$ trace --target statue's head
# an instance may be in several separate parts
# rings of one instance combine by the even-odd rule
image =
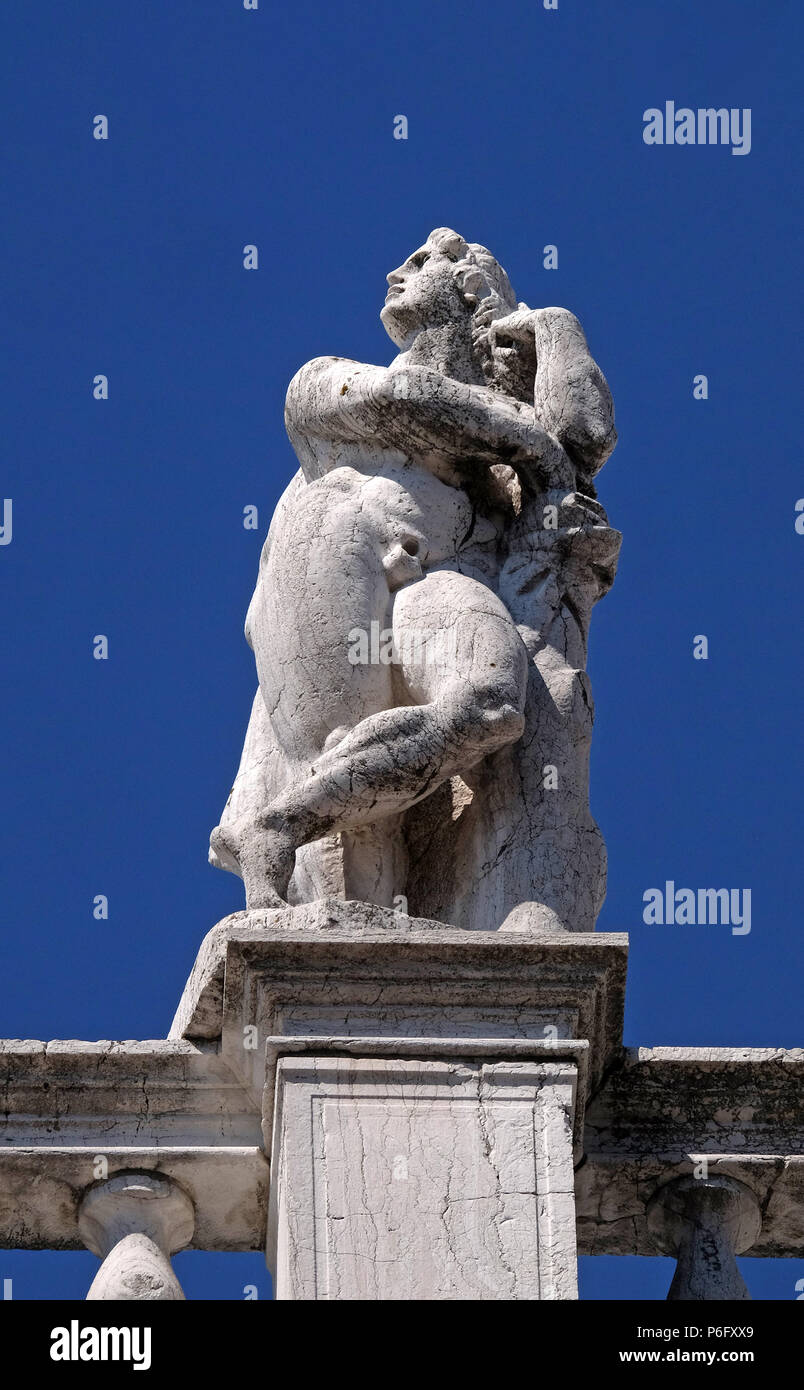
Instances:
[[[422,329],[465,320],[474,342],[484,334],[492,320],[508,314],[517,307],[517,300],[505,271],[484,246],[468,243],[457,233],[445,227],[432,231],[425,244],[412,254],[402,265],[387,276],[389,288],[380,319],[396,347],[405,349]]]

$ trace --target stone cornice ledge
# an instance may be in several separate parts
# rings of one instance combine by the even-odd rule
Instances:
[[[520,1036],[546,1036],[545,1023],[555,1022],[558,1038],[586,1038],[590,1045],[590,1082],[597,1086],[621,1047],[628,937],[619,933],[469,932],[360,903],[326,900],[291,910],[236,912],[212,928],[203,942],[169,1033],[171,1038],[223,1040],[223,1053],[239,1071],[234,1052],[242,1050],[243,1029],[263,1015],[267,1026],[260,1036],[314,1032],[426,1033],[432,1030],[411,1020],[404,1031],[388,1020],[369,1028],[367,1000],[381,997],[389,1011],[398,1008],[463,1012],[468,1035],[490,1036],[496,1029],[484,1029],[483,1012],[521,1009]],[[313,1002],[320,1015],[330,1012],[332,1027],[307,1027]],[[363,1026],[339,1027],[338,1010],[348,1010],[351,1021],[363,1009]],[[510,1018],[500,1026],[503,1036],[510,1036]],[[458,1035],[445,1021],[443,1032]]]
[[[77,1217],[81,1198],[100,1178],[103,1158],[108,1178],[131,1169],[156,1171],[174,1180],[192,1200],[197,1217],[193,1248],[212,1250],[249,1250],[263,1247],[267,1204],[268,1168],[262,1149],[259,1112],[213,1045],[161,1040],[117,1042],[0,1040],[0,1247],[82,1249]]]
[[[751,1255],[796,1257],[804,1253],[804,1049],[659,1047],[626,1050],[586,1109],[584,1157],[576,1175],[579,1253],[591,1254],[656,1254],[644,1216],[648,1202],[659,1187],[683,1174],[727,1175],[740,1180],[756,1194],[762,1215],[762,1229]]]

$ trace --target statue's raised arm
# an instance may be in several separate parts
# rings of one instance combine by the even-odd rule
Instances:
[[[523,389],[531,391],[537,423],[561,444],[582,478],[589,483],[613,451],[617,438],[612,397],[604,376],[591,355],[583,330],[576,316],[566,309],[554,307],[532,310],[521,304],[515,312],[490,324],[489,338],[496,379],[501,388],[516,393]]]

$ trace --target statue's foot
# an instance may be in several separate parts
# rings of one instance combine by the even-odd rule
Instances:
[[[285,828],[272,822],[267,816],[260,816],[256,825],[250,826],[240,841],[239,860],[246,890],[246,908],[286,908],[288,904],[286,895],[295,864],[295,844]]]
[[[221,826],[216,827],[210,838],[211,849],[221,867],[230,868],[244,879],[247,909],[288,908],[286,894],[295,863],[295,847],[290,837],[281,826],[265,825],[261,816],[257,823]]]
[[[243,877],[246,890],[246,910],[271,909],[278,909],[287,910],[289,906],[288,902],[268,883],[261,879],[255,880]]]

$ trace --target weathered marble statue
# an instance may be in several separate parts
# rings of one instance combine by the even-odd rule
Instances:
[[[588,766],[593,710],[585,663],[591,608],[613,581],[620,539],[597,502],[592,481],[616,440],[610,394],[575,316],[560,308],[532,310],[517,302],[505,272],[487,250],[442,227],[389,278],[381,319],[399,354],[387,368],[336,357],[315,358],[298,372],[287,391],[286,427],[301,466],[276,509],[245,626],[260,677],[239,771],[220,824],[212,834],[211,862],[243,876],[248,907],[279,907],[329,897],[364,900],[464,928],[591,931],[605,893],[605,847],[588,805]]]
[[[266,1251],[276,1301],[552,1301],[577,1299],[577,1254],[675,1256],[671,1300],[742,1300],[748,1297],[736,1257],[804,1254],[804,1049],[623,1048],[627,937],[592,931],[605,888],[605,847],[587,805],[592,703],[584,665],[591,609],[613,579],[619,543],[596,499],[592,479],[614,446],[611,400],[576,319],[564,309],[527,309],[489,252],[441,228],[391,276],[382,322],[401,351],[387,369],[333,357],[307,363],[288,388],[287,425],[301,468],[276,509],[246,625],[260,677],[239,772],[212,844],[212,861],[244,877],[248,907],[276,910],[230,913],[205,935],[166,1040],[102,1042],[0,1040],[0,1248],[89,1249],[102,1259],[89,1300],[182,1300],[171,1257],[178,1250]]]

